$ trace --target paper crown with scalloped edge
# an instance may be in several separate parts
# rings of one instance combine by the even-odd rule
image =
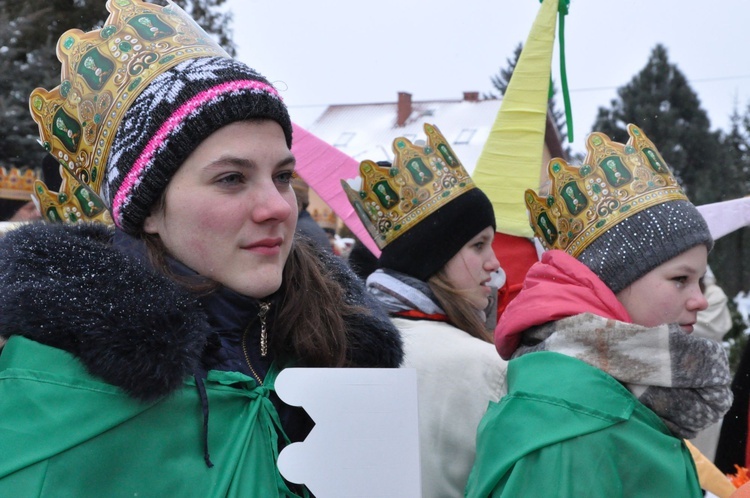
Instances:
[[[102,28],[86,33],[78,29],[67,30],[57,43],[57,55],[62,64],[61,84],[50,91],[40,88],[35,89],[30,96],[30,111],[39,128],[40,142],[71,174],[65,175],[59,193],[50,192],[42,185],[37,184],[33,193],[44,210],[42,214],[49,220],[75,222],[84,219],[111,222],[111,218],[99,196],[111,144],[123,116],[133,102],[155,77],[185,60],[211,56],[230,57],[223,49],[179,7],[171,2],[164,7],[135,0],[107,0],[106,7],[110,14]]]
[[[336,231],[338,223],[338,219],[336,214],[333,210],[329,209],[316,209],[318,208],[312,210],[311,216],[313,219],[321,228]]]
[[[434,125],[424,124],[427,141],[425,145],[416,145],[402,137],[396,138],[392,145],[395,156],[392,166],[381,166],[370,160],[361,161],[359,169],[361,175],[355,179],[341,182],[350,202],[369,233],[381,250],[430,215],[462,194],[476,188],[473,181],[460,162],[447,141]]]
[[[41,169],[8,167],[10,168],[0,167],[0,198],[4,199],[28,201],[31,200],[35,182],[41,178]]]
[[[547,166],[551,182],[549,193],[546,197],[541,197],[532,190],[526,190],[525,199],[531,226],[536,236],[546,249],[560,249],[576,257],[598,237],[621,221],[650,207],[673,200],[689,200],[655,146],[637,126],[629,123],[628,132],[630,137],[626,145],[611,141],[606,135],[596,132],[590,134],[586,140],[587,154],[583,165],[576,167],[559,158],[552,159]]]
[[[58,192],[50,191],[44,181],[38,180],[34,182],[34,191],[33,200],[44,219],[49,221],[73,224],[83,221],[90,221],[113,224],[110,212],[100,197],[92,192],[91,188],[84,185],[65,167],[60,169],[62,181]]]

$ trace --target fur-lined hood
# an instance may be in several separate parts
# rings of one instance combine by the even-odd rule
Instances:
[[[180,387],[184,379],[199,369],[203,352],[212,331],[207,318],[196,299],[175,283],[146,264],[112,246],[113,231],[101,225],[84,225],[68,226],[36,223],[11,231],[0,241],[0,335],[7,337],[17,335],[70,352],[80,360],[91,374],[123,389],[135,398],[146,400],[159,398]],[[359,317],[348,324],[352,344],[350,354],[358,366],[398,367],[403,355],[400,336],[384,314],[374,313],[372,317]],[[362,285],[342,263],[331,258],[323,263],[341,266],[334,274],[347,289],[347,296],[361,301],[362,307],[373,308]]]

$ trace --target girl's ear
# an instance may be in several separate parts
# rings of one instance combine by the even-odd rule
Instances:
[[[160,228],[163,224],[163,209],[158,209],[155,213],[153,210],[149,216],[145,218],[143,225],[143,229],[145,233],[152,234],[159,234]]]

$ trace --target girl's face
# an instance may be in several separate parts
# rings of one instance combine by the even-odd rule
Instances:
[[[297,219],[296,198],[290,183],[295,161],[286,143],[282,129],[276,121],[263,120],[232,123],[216,131],[201,143],[182,165],[168,184],[163,205],[151,213],[144,223],[144,231],[158,235],[171,255],[201,275],[208,277],[241,294],[256,298],[264,298],[279,289],[282,281],[282,271],[290,252]]]
[[[694,247],[657,267],[618,293],[617,297],[629,313],[633,323],[651,328],[663,324],[676,323],[687,333],[692,333],[698,311],[706,309],[708,304],[701,289],[700,282],[706,272],[707,266],[707,248],[702,244]]]
[[[488,226],[473,238],[452,258],[446,264],[443,268],[443,272],[448,282],[456,289],[465,294],[469,301],[477,310],[482,311],[488,306],[490,294],[492,290],[488,285],[492,273],[500,267],[491,245],[494,235],[493,227]]]

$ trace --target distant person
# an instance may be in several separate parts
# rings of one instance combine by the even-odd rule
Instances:
[[[33,184],[31,185],[20,185],[15,189],[2,189],[0,192],[0,221],[22,222],[23,221],[33,221],[41,219],[41,214],[35,204],[31,199],[33,191]],[[42,166],[38,171],[42,172],[37,178],[45,182],[49,189],[55,191],[59,189],[61,182],[61,176],[59,171],[60,165],[52,155],[46,154],[42,161]]]
[[[694,327],[693,335],[721,342],[732,326],[732,319],[728,304],[728,298],[724,291],[716,282],[715,276],[709,267],[703,280],[703,291],[708,304],[707,308],[699,312]],[[691,441],[709,461],[714,461],[722,422],[718,422],[708,427],[695,436]]]
[[[367,276],[367,290],[385,306],[402,335],[405,351],[404,367],[416,368],[418,385],[422,496],[433,498],[461,498],[474,458],[477,426],[489,403],[497,400],[505,393],[505,363],[497,354],[485,325],[485,310],[489,308],[494,291],[488,284],[499,266],[491,245],[495,231],[495,219],[492,205],[486,195],[476,186],[436,127],[426,124],[424,128],[429,144],[416,146],[403,137],[394,140],[395,161],[387,166],[365,161],[359,166],[363,180],[360,192],[346,190],[356,212],[363,213],[362,202],[370,206],[383,206],[411,191],[421,202],[397,204],[375,221],[360,215],[364,224],[381,235],[375,241],[382,250],[378,263],[379,269]],[[423,182],[428,175],[446,177],[446,182]],[[406,168],[407,161],[432,166]]]
[[[706,309],[699,312],[693,333],[698,336],[703,337],[717,341],[721,341],[732,327],[732,320],[730,311],[728,305],[728,297],[721,287],[717,284],[716,279],[710,267],[709,266],[703,280],[702,286],[708,305]]]
[[[744,348],[731,385],[734,398],[733,404],[723,419],[714,459],[716,466],[724,472],[734,474],[736,470],[735,466],[750,468],[750,447],[748,433],[750,425],[750,343],[747,343]]]

